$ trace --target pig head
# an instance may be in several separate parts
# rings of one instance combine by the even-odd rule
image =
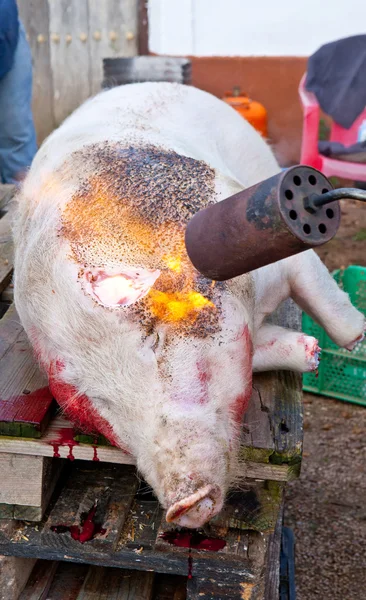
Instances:
[[[113,443],[135,457],[138,468],[167,510],[167,520],[187,527],[199,527],[220,511],[229,485],[236,473],[240,425],[251,392],[252,350],[253,284],[250,276],[243,276],[239,282],[216,283],[201,276],[190,263],[185,250],[184,235],[186,223],[200,207],[238,191],[238,184],[206,163],[154,145],[107,142],[91,144],[66,155],[60,165],[49,173],[37,167],[43,156],[38,156],[21,193],[15,229],[17,250],[15,290],[17,309],[41,364],[48,374],[50,388],[65,414],[85,431],[102,433]],[[33,186],[37,173],[39,178],[36,195]]]

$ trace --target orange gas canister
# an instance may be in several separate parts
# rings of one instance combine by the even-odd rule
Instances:
[[[258,102],[251,100],[246,94],[241,92],[239,87],[234,87],[232,92],[226,92],[223,98],[223,100],[231,106],[249,122],[263,137],[267,137],[267,112],[263,105]]]

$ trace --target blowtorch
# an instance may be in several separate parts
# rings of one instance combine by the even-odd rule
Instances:
[[[189,257],[196,269],[208,278],[221,281],[238,276],[306,250],[326,243],[334,237],[340,224],[340,199],[354,199],[366,202],[366,190],[351,188],[334,189],[329,180],[319,171],[311,167],[300,165],[291,168],[206,208],[197,212],[187,225],[185,236],[186,249]]]

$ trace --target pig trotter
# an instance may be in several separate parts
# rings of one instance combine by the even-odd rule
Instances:
[[[320,356],[321,350],[318,344],[318,340],[312,337],[303,335],[304,340],[306,360],[308,367],[304,372],[309,372],[317,370],[320,360]]]
[[[318,344],[318,340],[313,337],[270,324],[264,324],[259,330],[256,335],[255,342],[255,350],[253,360],[253,372],[266,371],[275,369],[290,370],[294,370],[298,372],[307,372],[316,370],[319,364],[319,359],[320,349]]]

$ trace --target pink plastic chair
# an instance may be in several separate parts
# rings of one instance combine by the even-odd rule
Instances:
[[[304,114],[303,130],[301,152],[301,164],[309,165],[319,170],[327,177],[334,176],[355,181],[366,181],[366,164],[338,160],[324,156],[319,153],[318,146],[320,112],[320,108],[317,100],[315,96],[312,92],[308,92],[305,87],[306,72],[300,81],[299,92]],[[350,129],[344,129],[336,123],[333,123],[330,136],[330,141],[340,142],[346,147],[358,142],[358,131],[363,121],[366,120],[366,109],[356,120],[353,124]]]

